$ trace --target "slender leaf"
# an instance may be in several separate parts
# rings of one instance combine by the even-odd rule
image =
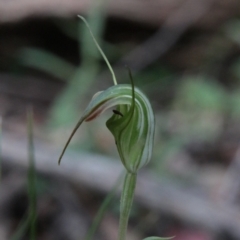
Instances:
[[[36,219],[37,215],[36,210],[36,183],[35,162],[34,152],[33,133],[33,112],[32,108],[29,108],[28,111],[28,155],[29,160],[28,179],[28,187],[29,207],[29,221],[30,227],[29,225],[30,231],[30,235],[29,239],[31,240],[35,240],[36,238]]]
[[[29,216],[24,216],[20,223],[19,224],[19,225],[13,236],[9,239],[11,240],[19,240],[23,238],[26,233],[29,226]]]

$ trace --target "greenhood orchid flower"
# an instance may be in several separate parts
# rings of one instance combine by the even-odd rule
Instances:
[[[67,147],[75,133],[84,121],[88,122],[94,119],[108,109],[114,107],[113,114],[106,123],[107,128],[110,130],[114,137],[121,160],[126,170],[124,182],[121,196],[118,240],[125,240],[130,212],[134,196],[138,170],[149,162],[152,154],[155,122],[154,121],[154,116],[152,108],[146,96],[138,89],[134,87],[132,77],[130,72],[131,84],[123,84],[117,85],[116,77],[112,68],[105,55],[95,39],[87,22],[82,16],[79,16],[84,22],[88,28],[92,38],[107,64],[113,77],[113,81],[115,85],[101,92],[96,93],[83,113],[79,121],[73,130],[59,158],[59,164]],[[149,237],[144,240],[159,240],[170,239],[172,238]]]
[[[89,121],[94,119],[107,109],[116,106],[116,110],[113,110],[114,114],[107,122],[106,124],[108,128],[114,136],[118,151],[122,162],[128,172],[135,173],[137,172],[139,168],[147,164],[151,157],[153,145],[154,129],[154,115],[150,104],[148,100],[145,96],[139,89],[135,89],[133,84],[122,84],[113,86],[104,91],[98,93],[94,95],[91,101],[83,113],[83,114],[73,131],[64,148],[60,157],[59,162],[60,163],[62,157],[71,139],[77,130],[84,121]]]

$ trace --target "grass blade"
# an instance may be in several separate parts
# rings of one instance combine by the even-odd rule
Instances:
[[[76,67],[70,63],[54,54],[50,52],[44,51],[43,49],[31,48],[23,48],[19,53],[19,60],[22,65],[40,70],[41,70],[58,78],[63,81],[67,81],[73,74],[76,69]]]
[[[23,238],[28,228],[29,224],[29,218],[28,216],[24,216],[20,223],[19,224],[19,225],[16,231],[12,237],[11,236],[10,240],[19,240]]]
[[[112,202],[112,200],[113,200],[117,190],[121,183],[124,175],[122,173],[118,178],[115,184],[112,189],[107,195],[101,205],[98,211],[90,228],[88,231],[84,240],[92,240],[95,233],[96,233],[97,229],[99,226],[104,216],[104,215]]]
[[[33,111],[31,107],[30,107],[27,112],[28,130],[28,156],[29,160],[28,179],[28,188],[29,208],[29,225],[30,235],[29,239],[31,240],[35,240],[36,238],[36,219],[37,215],[36,210],[36,183],[35,162],[34,152],[33,133]]]

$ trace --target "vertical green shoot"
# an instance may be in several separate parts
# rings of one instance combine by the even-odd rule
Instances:
[[[133,201],[136,183],[137,178],[137,174],[133,173],[127,172],[125,176],[125,178],[122,193],[121,195],[120,210],[119,230],[118,235],[118,240],[125,240],[127,231],[129,217]]]
[[[29,222],[29,235],[30,233],[29,239],[31,240],[35,240],[36,238],[36,215],[37,217],[36,210],[36,183],[35,162],[34,152],[33,133],[33,111],[31,107],[30,107],[27,112],[28,133],[28,156],[29,160],[28,179],[28,189],[29,207],[28,211],[29,217],[28,216]]]
[[[90,27],[88,23],[85,18],[80,15],[77,16],[85,23],[85,24],[88,29],[95,44],[99,51],[106,63],[112,75],[113,79],[114,85],[117,85],[117,82],[116,77],[110,63],[109,62],[106,56],[102,50],[94,36],[93,32],[92,32]]]
[[[14,233],[13,236],[9,239],[12,240],[18,240],[23,239],[24,235],[25,235],[29,225],[29,216],[25,215],[22,220],[21,220],[17,229]]]

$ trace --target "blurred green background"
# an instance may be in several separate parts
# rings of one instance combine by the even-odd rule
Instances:
[[[113,85],[110,73],[85,26],[76,16],[78,12],[86,17],[96,38],[115,70],[119,83],[130,83],[125,65],[132,69],[135,85],[146,93],[154,109],[156,121],[155,146],[152,160],[148,167],[153,176],[177,186],[184,187],[203,196],[207,196],[215,203],[223,202],[229,206],[239,207],[239,189],[240,179],[237,175],[239,167],[240,109],[240,6],[238,1],[176,1],[169,2],[157,1],[143,2],[133,0],[129,2],[94,2],[87,7],[85,2],[79,3],[72,2],[66,6],[54,1],[44,5],[40,0],[36,7],[27,1],[22,1],[21,7],[0,3],[0,13],[4,11],[0,20],[0,113],[3,119],[3,132],[24,136],[26,123],[25,110],[29,104],[33,105],[35,116],[35,137],[40,140],[61,147],[86,106],[94,94]],[[132,239],[150,232],[176,235],[176,240],[240,239],[240,235],[232,234],[232,228],[216,231],[212,231],[199,223],[189,224],[189,220],[166,213],[157,215],[138,204],[133,212],[131,224],[135,230]],[[81,127],[69,148],[81,153],[86,152],[118,159],[114,141],[104,124],[112,113],[108,112],[98,119]],[[41,176],[41,180],[38,185],[41,190],[53,181]],[[117,204],[110,209],[109,219],[117,217]],[[92,203],[97,205],[102,197],[101,193]],[[85,189],[87,199],[95,193]],[[147,222],[146,227],[142,225],[145,218]],[[42,235],[39,239],[51,239]],[[89,212],[97,211],[94,206]],[[3,176],[7,175],[5,166]],[[112,234],[107,233],[108,240]]]

